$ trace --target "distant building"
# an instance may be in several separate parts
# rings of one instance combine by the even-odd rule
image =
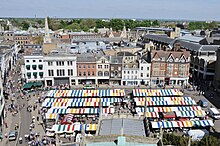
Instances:
[[[45,70],[44,63],[44,58],[42,54],[43,53],[37,52],[35,53],[30,54],[32,55],[25,55],[24,58],[24,64],[25,62],[24,69],[24,77],[26,80],[26,82],[29,82],[40,81],[44,82],[44,68]]]
[[[139,68],[137,60],[137,55],[131,54],[133,53],[125,52],[119,52],[118,51],[117,56],[121,56],[123,58],[122,61],[122,85],[138,85],[138,74]]]
[[[83,54],[78,56],[77,57],[77,78],[78,84],[96,84],[98,83],[97,79],[97,75],[96,58],[94,56],[85,54]]]
[[[73,55],[62,51],[63,50],[55,50],[57,51],[52,51],[51,53],[45,56],[44,55],[44,59],[45,77],[44,75],[45,81],[45,85],[48,86],[55,86],[63,84],[73,85],[77,85],[76,77],[77,75],[76,60],[76,56]]]
[[[190,54],[189,51],[183,50],[169,51],[165,51],[161,50],[159,51],[153,50],[151,53],[151,80],[152,84],[162,84],[167,83],[165,84],[180,85],[187,84],[189,79],[190,58]]]
[[[109,81],[110,85],[121,85],[122,75],[122,56],[110,56],[110,77]]]
[[[109,78],[110,64],[109,57],[107,56],[102,56],[100,57],[96,57],[96,72],[98,84],[109,84]]]

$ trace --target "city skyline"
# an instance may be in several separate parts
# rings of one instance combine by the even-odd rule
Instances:
[[[220,17],[218,14],[218,10],[220,7],[220,2],[216,0],[204,1],[196,0],[192,1],[188,0],[183,1],[177,0],[153,0],[155,1],[145,0],[146,1],[140,0],[135,1],[129,0],[119,0],[121,1],[114,0],[108,1],[96,0],[90,1],[86,0],[76,1],[66,0],[65,2],[54,0],[53,3],[47,1],[41,0],[36,1],[30,0],[22,0],[18,1],[14,0],[2,0],[0,8],[0,17],[31,17],[29,18],[39,17],[41,18],[47,16],[61,18],[116,18],[139,19],[164,19],[185,20],[189,20],[220,21]]]

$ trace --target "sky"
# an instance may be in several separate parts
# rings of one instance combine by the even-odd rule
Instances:
[[[48,17],[67,18],[119,18],[142,19],[168,19],[187,20],[191,20],[220,21],[220,12],[218,12],[220,9],[220,0],[0,0],[0,17],[39,17],[43,17],[50,16]]]

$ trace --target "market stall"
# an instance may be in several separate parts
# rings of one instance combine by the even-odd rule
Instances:
[[[189,121],[188,120],[184,121],[162,121],[156,122],[152,121],[150,122],[151,128],[156,129],[160,129],[160,127],[165,128],[163,129],[170,128],[175,128],[182,127],[186,128],[197,127],[207,127],[214,126],[214,124],[212,120],[193,120]]]
[[[152,97],[160,96],[164,96],[168,97],[173,96],[181,96],[184,94],[178,89],[133,89],[133,91],[132,92],[134,97],[142,97],[149,96],[147,97],[154,96]]]

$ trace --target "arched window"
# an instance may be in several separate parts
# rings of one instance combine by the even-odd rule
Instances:
[[[107,71],[105,71],[104,74],[104,76],[109,76],[109,72]]]
[[[103,76],[103,72],[102,71],[98,71],[98,76]]]

